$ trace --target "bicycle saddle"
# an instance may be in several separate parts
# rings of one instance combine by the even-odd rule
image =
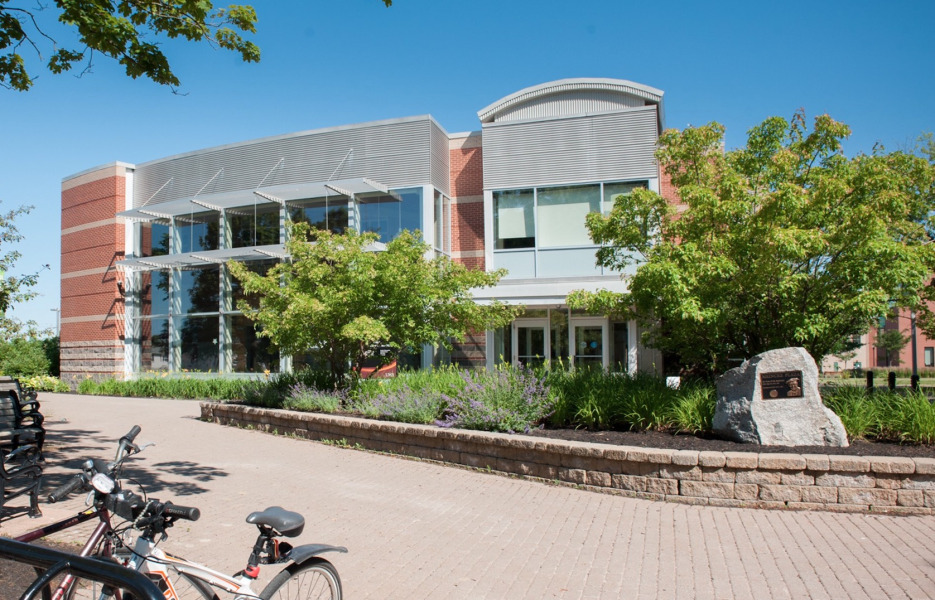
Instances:
[[[273,506],[261,511],[253,512],[246,518],[246,522],[252,524],[269,526],[282,535],[286,537],[295,537],[301,534],[304,528],[305,520],[301,514],[295,512],[289,511],[277,506]]]

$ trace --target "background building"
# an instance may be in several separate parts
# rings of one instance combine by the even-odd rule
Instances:
[[[410,360],[422,367],[449,360],[467,366],[492,366],[501,360],[532,362],[557,359],[629,371],[661,369],[661,356],[640,346],[636,324],[568,310],[565,296],[574,289],[627,289],[619,274],[595,266],[595,247],[583,225],[588,212],[608,212],[614,196],[643,185],[674,200],[672,190],[662,179],[653,155],[664,121],[662,91],[616,79],[566,79],[520,90],[479,111],[481,131],[449,135],[431,116],[412,117],[289,134],[196,151],[139,164],[113,163],[64,178],[62,189],[62,289],[61,342],[63,378],[118,376],[150,371],[272,372],[301,366],[302,356],[278,356],[235,308],[241,293],[223,263],[241,259],[260,271],[284,257],[284,224],[288,218],[335,231],[375,231],[386,242],[404,229],[419,229],[434,251],[474,268],[509,270],[498,286],[476,295],[479,303],[495,299],[527,306],[525,314],[503,330],[476,333],[448,356],[429,348]]]

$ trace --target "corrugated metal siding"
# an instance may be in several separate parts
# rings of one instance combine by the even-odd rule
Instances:
[[[224,192],[256,188],[262,181],[264,186],[360,177],[366,177],[391,187],[420,185],[434,181],[436,168],[432,150],[436,126],[430,118],[417,119],[314,132],[268,139],[212,149],[143,164],[137,167],[133,207],[138,207],[149,200],[149,205],[192,196],[210,181],[202,193]],[[447,181],[447,172],[441,179]]]
[[[654,154],[657,139],[656,106],[649,106],[616,113],[545,121],[484,125],[484,186],[487,190],[539,185],[621,179],[637,179],[658,177]]]
[[[433,122],[432,125],[432,182],[434,186],[445,194],[450,197],[450,161],[449,138],[446,132]]]
[[[496,118],[497,123],[521,120],[554,118],[575,115],[584,115],[619,110],[625,108],[635,108],[645,106],[645,101],[640,98],[622,94],[613,90],[580,90],[556,94],[542,98],[536,98],[509,108]]]

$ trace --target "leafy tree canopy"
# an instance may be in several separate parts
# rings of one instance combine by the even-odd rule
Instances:
[[[28,301],[37,295],[32,289],[38,282],[39,272],[25,275],[13,275],[17,262],[21,257],[21,253],[15,250],[0,251],[0,340],[10,340],[14,338],[34,338],[48,332],[40,331],[35,321],[23,322],[9,315],[8,310],[16,304]],[[17,244],[23,239],[15,224],[15,219],[21,215],[27,214],[32,210],[33,206],[23,206],[0,214],[0,246]],[[40,271],[48,269],[49,265],[44,265]]]
[[[337,383],[349,374],[359,373],[365,360],[376,357],[385,364],[395,359],[401,351],[421,349],[422,344],[439,343],[451,349],[451,339],[463,339],[468,332],[502,326],[513,319],[518,309],[503,304],[479,305],[472,298],[471,289],[495,285],[504,273],[471,270],[444,257],[425,260],[425,254],[430,248],[415,234],[404,232],[386,245],[385,250],[373,251],[379,237],[372,233],[339,235],[324,231],[314,231],[315,242],[307,242],[310,229],[306,223],[289,225],[289,240],[286,245],[292,259],[273,266],[266,275],[255,274],[245,264],[234,262],[227,264],[230,271],[241,283],[248,298],[237,306],[260,327],[259,332],[286,353],[309,353],[319,365],[328,365]]]
[[[661,135],[657,157],[677,189],[682,204],[673,206],[655,193],[642,189],[616,199],[610,216],[588,215],[588,227],[595,242],[601,244],[597,263],[616,269],[638,264],[626,294],[575,292],[569,300],[576,306],[632,315],[649,328],[648,344],[680,356],[684,368],[711,374],[737,364],[732,362],[776,347],[803,346],[818,360],[839,346],[844,338],[865,332],[878,316],[887,313],[891,304],[928,311],[924,298],[935,267],[935,249],[931,236],[935,206],[935,168],[924,158],[903,152],[885,152],[882,148],[847,159],[840,148],[850,129],[826,115],[816,118],[810,131],[803,113],[797,113],[791,121],[774,116],[751,130],[745,148],[723,152],[723,127],[716,123],[680,131],[670,130]]]
[[[125,68],[127,75],[133,78],[145,76],[160,84],[176,86],[180,83],[154,37],[177,38],[195,42],[206,42],[220,48],[237,52],[246,62],[257,62],[260,58],[260,48],[243,37],[241,33],[254,33],[257,17],[254,8],[246,5],[215,6],[210,0],[54,0],[54,9],[40,4],[25,7],[12,5],[12,0],[0,0],[0,86],[24,92],[32,86],[34,80],[27,69],[27,58],[37,58],[53,73],[69,71],[79,62],[90,61],[95,51],[116,60]],[[61,44],[43,20],[47,10],[54,10],[59,22],[76,30],[77,42]]]

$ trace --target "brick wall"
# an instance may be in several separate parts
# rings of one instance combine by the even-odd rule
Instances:
[[[125,167],[112,165],[64,181],[62,187],[61,284],[61,372],[63,381],[73,384],[89,375],[96,378],[108,377],[123,371],[123,299],[116,285],[122,278],[114,263],[124,257],[124,225],[116,221],[115,214],[125,209]]]
[[[485,269],[484,252],[483,163],[480,133],[474,133],[464,137],[455,138],[450,141],[450,187],[452,195],[452,259],[471,268]]]

